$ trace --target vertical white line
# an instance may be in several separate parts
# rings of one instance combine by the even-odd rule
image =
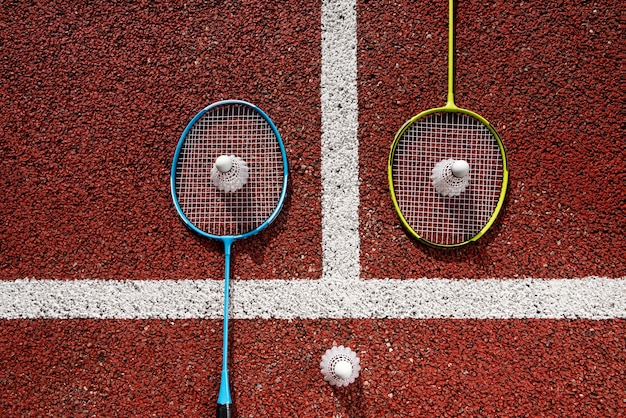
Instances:
[[[357,53],[356,0],[325,0],[322,4],[322,31],[321,106],[321,117],[322,135],[321,139],[322,215],[323,280],[356,281],[360,276],[358,218],[359,196],[358,144]]]

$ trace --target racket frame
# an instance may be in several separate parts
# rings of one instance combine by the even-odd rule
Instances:
[[[229,296],[231,269],[231,250],[233,243],[237,240],[244,239],[260,232],[271,224],[276,218],[284,205],[288,184],[288,162],[285,147],[277,128],[271,119],[258,107],[248,102],[240,100],[223,100],[209,105],[196,114],[192,120],[188,123],[178,142],[172,164],[170,179],[170,185],[173,202],[178,215],[186,227],[199,236],[222,242],[224,247],[224,296],[223,319],[223,333],[222,366],[219,392],[217,403],[217,416],[226,418],[232,416],[232,399],[230,387],[228,367],[229,311]],[[281,152],[284,173],[282,187],[278,203],[267,219],[255,229],[239,235],[215,235],[202,230],[194,225],[184,213],[178,201],[176,190],[176,169],[179,157],[185,141],[189,133],[194,127],[196,122],[208,112],[218,107],[225,107],[228,106],[246,106],[261,115],[271,128],[275,136]]]
[[[288,177],[288,165],[285,147],[281,137],[274,123],[261,109],[254,105],[245,101],[239,100],[224,100],[212,104],[201,110],[187,125],[179,140],[174,156],[170,179],[173,201],[178,214],[181,219],[187,227],[197,234],[204,237],[216,240],[232,242],[236,240],[243,239],[256,234],[271,224],[281,211],[287,191]],[[236,105],[246,106],[257,112],[268,122],[276,138],[280,148],[283,160],[284,174],[283,183],[278,205],[263,224],[249,232],[237,235],[217,235],[206,232],[196,227],[184,214],[178,202],[176,191],[176,165],[185,140],[187,136],[197,121],[209,111],[217,107],[229,106]]]
[[[429,109],[418,114],[407,121],[400,129],[396,135],[392,144],[388,162],[388,184],[390,193],[394,207],[403,226],[413,236],[420,241],[430,246],[442,248],[454,248],[462,246],[478,240],[481,237],[491,228],[502,208],[505,200],[509,174],[505,148],[498,133],[488,121],[483,117],[469,110],[457,107],[454,103],[453,96],[448,96],[453,98],[444,107]],[[476,119],[486,126],[495,139],[499,148],[502,159],[503,169],[501,191],[495,208],[488,222],[484,225],[482,229],[469,239],[455,244],[444,244],[431,242],[423,237],[411,227],[401,210],[399,203],[396,197],[393,175],[393,160],[395,156],[396,149],[404,133],[418,120],[435,113],[459,113],[464,114]]]

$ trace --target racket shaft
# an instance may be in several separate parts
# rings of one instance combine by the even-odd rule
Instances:
[[[232,403],[228,373],[228,348],[229,332],[228,328],[229,310],[229,291],[230,269],[231,250],[233,239],[224,238],[225,256],[224,281],[224,303],[223,326],[223,335],[222,368],[219,395],[218,396],[218,418],[225,417],[231,417],[230,413]],[[228,415],[223,415],[225,413]]]

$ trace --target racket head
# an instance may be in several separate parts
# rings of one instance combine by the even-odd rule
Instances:
[[[171,171],[171,191],[174,205],[180,218],[189,229],[204,237],[230,242],[256,234],[268,226],[278,215],[284,203],[288,181],[288,163],[283,141],[274,123],[261,109],[250,103],[239,100],[226,100],[214,103],[201,110],[189,123],[181,135],[174,156]],[[243,188],[233,192],[220,191],[211,180],[211,171],[218,157],[223,155],[235,156],[245,161],[248,168],[248,177]]]
[[[431,246],[445,248],[460,247],[477,240],[486,233],[493,224],[503,205],[508,185],[508,172],[505,148],[498,134],[489,122],[474,112],[454,106],[426,110],[408,120],[397,133],[392,144],[388,162],[388,180],[391,197],[396,211],[405,229],[418,240]],[[456,197],[444,196],[435,189],[432,177],[435,165],[447,159],[464,160],[471,166],[467,188]]]

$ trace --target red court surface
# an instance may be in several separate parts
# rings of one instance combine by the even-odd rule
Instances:
[[[624,415],[624,322],[522,320],[518,321],[390,320],[299,320],[291,322],[272,320],[233,321],[232,381],[234,402],[241,417],[320,417],[533,416],[604,417]],[[30,321],[11,327],[3,326],[0,345],[3,355],[1,408],[4,416],[212,416],[219,374],[218,362],[207,360],[220,358],[220,324],[212,321],[116,321],[86,320],[66,322]],[[322,380],[319,370],[320,347],[331,346],[334,341],[355,347],[365,368],[355,383],[342,389],[334,388]]]
[[[93,2],[86,4],[7,2],[0,4],[0,134],[0,187],[0,282],[32,279],[60,281],[101,280],[217,280],[224,274],[222,245],[195,237],[181,226],[170,199],[169,176],[175,146],[188,121],[204,106],[224,98],[243,99],[258,105],[273,119],[284,140],[290,165],[290,188],[285,208],[275,223],[256,238],[236,243],[233,253],[233,281],[319,280],[323,277],[322,85],[323,2],[268,2],[261,1],[137,3]],[[505,209],[493,228],[476,244],[453,252],[430,249],[410,239],[400,226],[387,191],[387,157],[394,134],[405,120],[424,110],[446,104],[447,2],[356,1],[359,201],[358,209],[359,273],[363,279],[562,279],[598,277],[624,281],[625,263],[623,88],[618,77],[624,59],[619,2],[458,2],[456,103],[486,117],[500,133],[507,149],[511,176]],[[240,417],[350,417],[511,416],[616,417],[626,415],[626,307],[617,305],[618,317],[598,319],[349,318],[232,319],[230,371],[236,410]],[[222,321],[218,319],[25,318],[0,317],[0,415],[4,417],[43,416],[213,416],[219,383]],[[358,353],[363,369],[355,384],[339,389],[327,385],[318,369],[322,354],[334,344],[349,346]]]

